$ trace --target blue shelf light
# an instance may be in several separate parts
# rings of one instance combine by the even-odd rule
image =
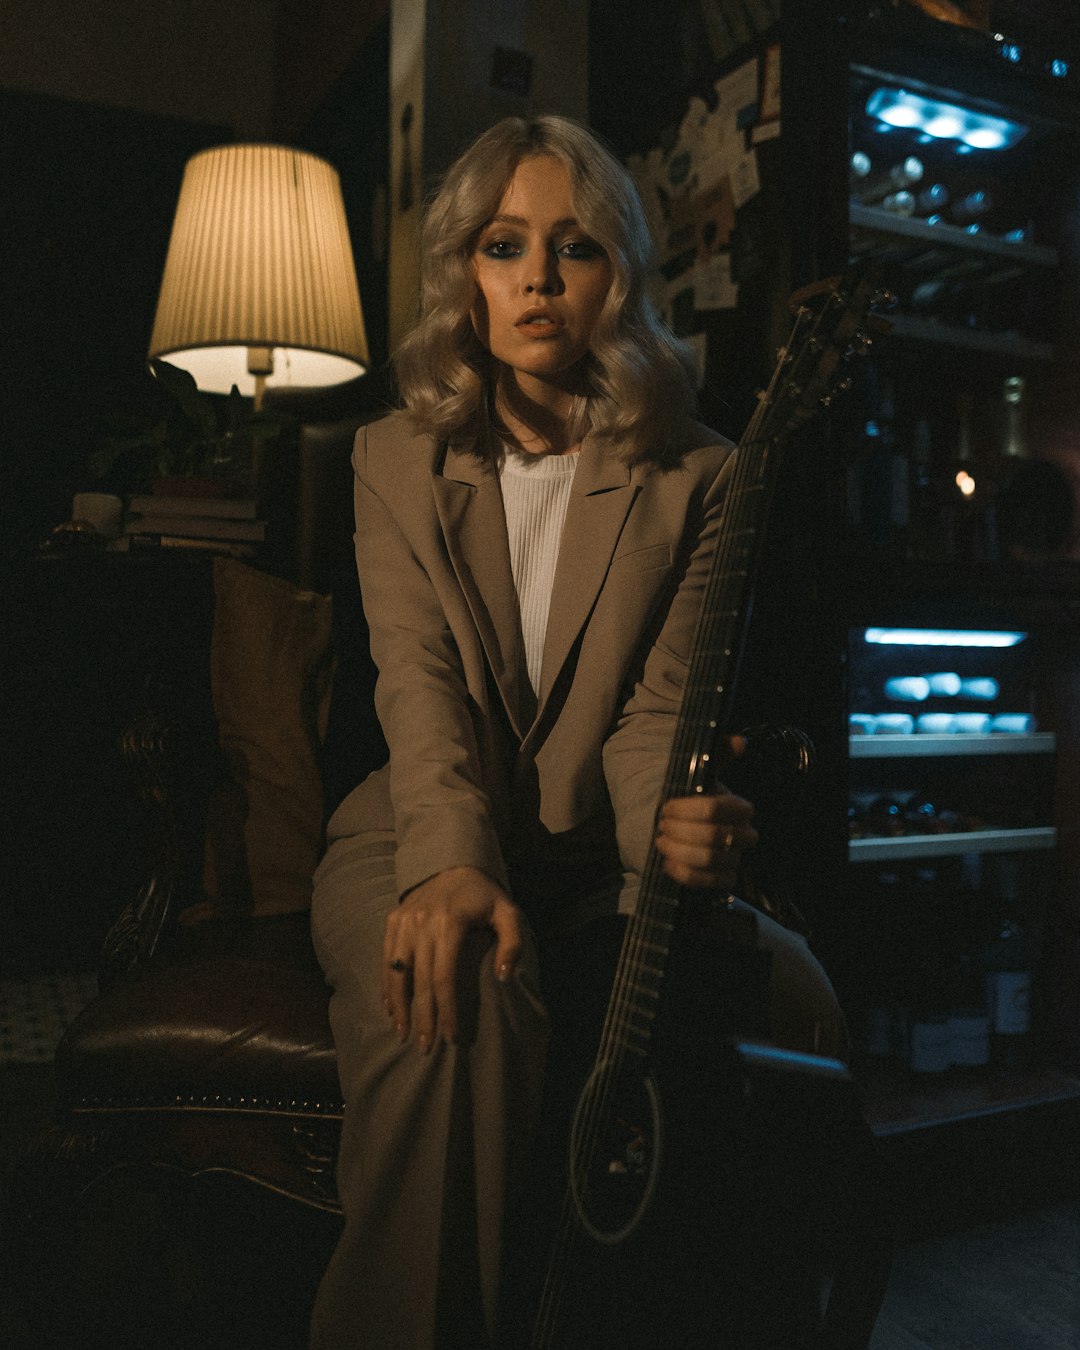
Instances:
[[[871,644],[987,648],[1007,648],[1017,645],[1026,639],[1027,634],[1020,632],[975,630],[898,628],[870,627],[865,630],[864,641]]]
[[[868,99],[866,109],[869,114],[888,126],[916,131],[933,139],[958,141],[969,149],[990,150],[1010,148],[1022,139],[1029,129],[1021,123],[927,97],[904,89],[882,86],[875,90]]]

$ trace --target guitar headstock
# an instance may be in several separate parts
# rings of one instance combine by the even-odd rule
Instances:
[[[770,386],[759,396],[760,406],[754,420],[762,423],[754,428],[756,437],[771,438],[810,420],[852,381],[843,373],[851,360],[869,354],[875,340],[889,331],[890,325],[882,313],[893,301],[870,270],[830,278],[794,292],[788,304],[794,316],[792,331],[780,353]]]

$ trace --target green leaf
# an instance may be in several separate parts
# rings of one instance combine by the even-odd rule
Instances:
[[[215,412],[212,402],[199,389],[190,373],[163,360],[153,359],[150,363],[151,370],[168,394],[174,398],[181,410],[198,428],[201,435],[211,437],[216,433],[217,427]]]

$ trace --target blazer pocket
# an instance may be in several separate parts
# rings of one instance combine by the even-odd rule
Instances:
[[[612,561],[612,568],[626,569],[639,573],[668,569],[672,560],[672,550],[670,544],[662,543],[615,555]]]

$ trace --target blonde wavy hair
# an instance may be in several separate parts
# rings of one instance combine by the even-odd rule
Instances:
[[[494,215],[518,164],[528,157],[550,155],[567,167],[575,212],[583,229],[607,251],[613,278],[586,359],[587,393],[576,400],[568,426],[573,439],[601,437],[627,462],[673,460],[693,403],[690,357],[684,347],[660,320],[645,290],[653,248],[640,200],[630,175],[587,129],[570,119],[546,114],[531,119],[504,118],[475,140],[450,167],[425,211],[421,236],[421,289],[418,321],[394,354],[394,365],[402,402],[417,426],[442,441],[473,446],[479,454],[492,455],[498,440],[493,415],[494,361],[473,330],[470,314],[476,293],[472,257],[478,236]]]

